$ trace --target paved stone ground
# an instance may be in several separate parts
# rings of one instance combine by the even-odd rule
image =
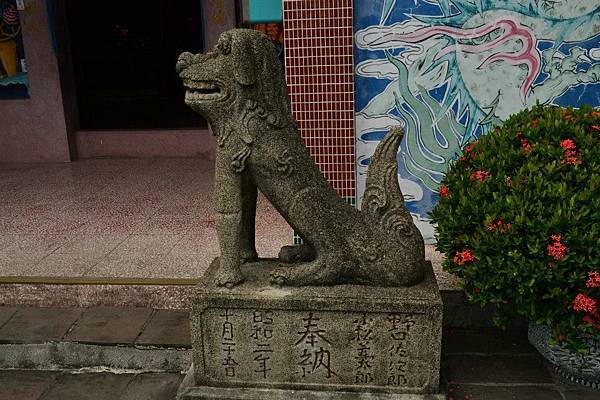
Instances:
[[[106,345],[150,346],[163,347],[190,348],[190,342],[188,312],[183,310],[156,310],[145,308],[121,307],[62,308],[9,307],[0,307],[0,344],[12,344],[41,343],[61,341]]]
[[[600,392],[565,382],[553,373],[551,367],[528,342],[526,331],[502,331],[490,328],[473,330],[455,330],[445,329],[443,337],[442,364],[442,380],[449,400],[600,400]]]
[[[448,400],[600,400],[600,392],[562,382],[553,374],[551,369],[527,341],[526,332],[521,330],[500,331],[492,328],[462,329],[446,328],[443,335],[442,380]],[[0,307],[0,360],[3,345],[55,341],[78,341],[106,346],[146,346],[154,348],[190,347],[189,328],[186,311],[102,307],[85,309],[53,309],[14,307]],[[137,399],[141,400],[174,399],[174,393],[183,376],[178,373],[166,373],[120,374],[107,372],[81,373],[66,371],[0,370],[0,400],[88,400]]]
[[[135,374],[89,373],[74,373],[51,371],[0,370],[0,400],[174,400],[177,389],[183,378],[182,374],[151,373]]]

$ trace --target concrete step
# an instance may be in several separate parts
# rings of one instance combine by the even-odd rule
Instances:
[[[189,324],[187,311],[177,310],[160,310],[145,308],[121,307],[63,308],[0,307],[0,369],[27,369],[64,370],[100,367],[131,371],[176,372],[186,371],[191,363]]]

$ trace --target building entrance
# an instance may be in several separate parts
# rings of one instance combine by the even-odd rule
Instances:
[[[81,130],[102,129],[141,129],[206,127],[206,122],[184,104],[184,89],[175,71],[175,65],[178,54],[184,51],[199,52],[203,50],[203,38],[201,2],[197,0],[130,0],[114,3],[65,0],[79,113],[79,124]]]

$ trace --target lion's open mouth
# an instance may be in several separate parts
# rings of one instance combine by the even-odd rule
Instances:
[[[186,100],[194,100],[198,101],[215,100],[221,97],[222,91],[220,87],[216,82],[208,81],[184,81],[184,85],[186,86]]]

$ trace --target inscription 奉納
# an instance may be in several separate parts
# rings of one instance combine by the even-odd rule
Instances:
[[[300,368],[299,372],[303,378],[309,374],[313,374],[321,370],[326,378],[330,378],[336,373],[331,370],[331,352],[324,346],[331,345],[331,342],[325,337],[326,331],[319,327],[320,318],[315,317],[311,311],[307,317],[303,318],[303,329],[297,333],[301,337],[296,341],[295,346],[299,346],[302,352],[298,364]]]

